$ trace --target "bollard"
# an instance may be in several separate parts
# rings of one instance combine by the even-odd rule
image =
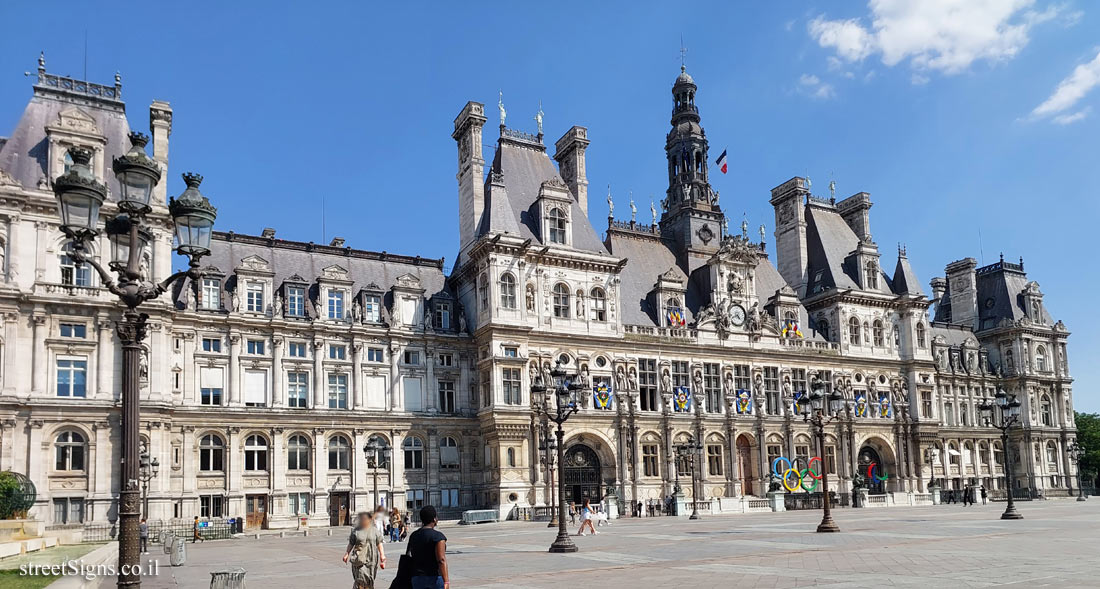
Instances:
[[[174,567],[183,566],[186,562],[186,542],[179,538],[174,536],[171,539],[170,565]]]

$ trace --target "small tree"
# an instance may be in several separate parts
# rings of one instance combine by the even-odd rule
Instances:
[[[17,519],[26,517],[26,513],[33,505],[36,495],[33,485],[26,478],[9,471],[2,471],[0,475],[0,519]]]
[[[1100,414],[1075,412],[1078,443],[1085,448],[1085,454],[1080,463],[1082,482],[1087,481],[1086,486],[1092,486],[1087,483],[1095,483],[1097,475],[1100,470]]]

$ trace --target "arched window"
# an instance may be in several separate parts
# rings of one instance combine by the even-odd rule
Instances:
[[[1041,421],[1042,425],[1048,427],[1053,427],[1053,411],[1052,402],[1049,396],[1043,395],[1041,399],[1040,407]]]
[[[294,435],[289,438],[287,447],[288,457],[288,470],[309,470],[310,460],[310,445],[308,439],[302,435]]]
[[[328,443],[328,466],[329,470],[350,470],[350,445],[345,437],[341,435],[331,437]]]
[[[510,467],[516,467],[516,461],[515,452],[514,448],[507,448],[507,465]]]
[[[405,469],[423,469],[423,443],[419,438],[413,437],[408,437],[403,441],[404,463]]]
[[[547,225],[548,229],[548,241],[551,243],[562,244],[566,244],[566,218],[563,212],[560,208],[555,207],[549,212]]]
[[[489,292],[487,275],[483,273],[479,276],[478,284],[479,298],[482,311],[489,309]]]
[[[72,251],[72,244],[68,242],[63,249],[64,253],[60,257],[61,283],[65,285],[88,287],[92,286],[92,275],[90,266],[86,263],[77,264],[69,255]]]
[[[594,287],[590,292],[592,320],[604,323],[607,319],[606,306],[606,295],[604,290],[598,287]]]
[[[873,324],[872,332],[873,334],[873,345],[876,347],[884,347],[884,330],[883,323],[879,320],[876,319]]]
[[[926,334],[925,326],[921,323],[916,326],[916,332],[917,346],[920,348],[925,348]]]
[[[246,437],[244,454],[246,471],[267,471],[268,444],[265,438],[256,434]]]
[[[1039,372],[1044,372],[1047,370],[1046,365],[1046,351],[1045,347],[1040,345],[1036,349],[1035,360],[1036,370]]]
[[[987,459],[989,450],[988,443],[984,442],[979,442],[976,459],[976,463],[980,466],[984,467],[987,466]]]
[[[872,261],[868,261],[865,267],[866,279],[866,289],[878,289],[878,274],[877,265]]]
[[[456,469],[460,467],[459,451],[457,441],[451,437],[444,437],[440,439],[440,466],[444,469]]]
[[[503,309],[515,309],[517,304],[516,297],[516,282],[514,276],[510,273],[502,273],[500,280],[500,304]]]
[[[207,434],[200,439],[200,471],[209,472],[220,472],[224,470],[225,446],[223,440],[219,436],[212,434]]]
[[[849,326],[849,339],[851,345],[861,345],[861,333],[860,335],[861,328],[859,320],[855,317],[851,317],[848,322]]]
[[[570,314],[570,294],[569,287],[563,283],[559,283],[554,286],[553,293],[553,312],[555,317],[562,318],[569,318]]]
[[[955,443],[951,442],[948,447],[949,463],[954,466],[960,465],[960,453]]]
[[[997,466],[1003,467],[1004,463],[1004,454],[1003,449],[1000,442],[994,442],[992,446],[993,457],[994,463]]]
[[[969,465],[973,464],[973,453],[971,444],[968,442],[963,445],[963,452],[962,461],[964,465]]]
[[[85,440],[82,434],[75,432],[63,432],[56,437],[55,446],[56,455],[55,470],[60,471],[83,471],[85,467]]]
[[[817,331],[818,331],[826,341],[830,339],[829,325],[827,321],[823,320],[819,320],[816,324]]]

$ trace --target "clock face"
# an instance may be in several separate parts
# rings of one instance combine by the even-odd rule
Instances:
[[[729,310],[730,321],[735,325],[740,326],[744,323],[746,316],[746,311],[742,306],[735,304]]]

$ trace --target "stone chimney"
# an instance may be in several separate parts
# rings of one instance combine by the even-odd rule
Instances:
[[[336,247],[340,248],[345,247],[345,239],[341,237],[334,237],[330,243],[330,247]]]
[[[868,192],[860,192],[836,203],[837,211],[861,241],[868,242],[872,241],[869,225],[869,210],[873,205]]]
[[[587,217],[587,192],[588,184],[586,174],[586,149],[590,142],[587,138],[587,128],[579,126],[572,126],[555,144],[556,150],[554,156],[559,165],[559,174],[567,185],[583,214]]]
[[[973,258],[963,258],[946,266],[947,295],[951,306],[951,323],[976,327],[978,314],[977,308],[976,268],[978,262]]]
[[[941,277],[935,277],[931,279],[930,284],[932,294],[932,298],[931,302],[934,304],[937,311],[943,296],[945,294],[947,286],[947,282],[945,278]]]
[[[482,131],[486,120],[483,103],[469,101],[454,121],[454,131],[451,137],[457,142],[458,154],[458,171],[456,176],[459,184],[459,221],[460,249],[466,248],[473,240],[485,206],[484,181],[484,160],[482,152]]]
[[[158,100],[154,100],[150,107],[150,129],[152,136],[152,143],[153,159],[161,165],[162,176],[154,191],[154,202],[167,205],[167,175],[169,159],[169,139],[172,128],[173,111],[168,102]]]

